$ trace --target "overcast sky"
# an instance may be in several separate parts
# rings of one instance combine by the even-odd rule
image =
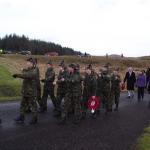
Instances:
[[[67,46],[83,52],[87,51],[91,54],[95,55],[116,54],[120,54],[122,53],[127,56],[133,56],[150,55],[150,0],[0,0],[0,37],[2,37],[6,34],[15,33],[20,35],[24,34],[30,38],[40,39],[43,40],[50,41],[61,44],[63,46]]]

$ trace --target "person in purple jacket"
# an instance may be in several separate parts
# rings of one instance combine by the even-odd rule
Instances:
[[[140,71],[137,77],[136,84],[138,88],[138,102],[139,102],[144,99],[144,91],[146,84],[146,77],[144,71]]]

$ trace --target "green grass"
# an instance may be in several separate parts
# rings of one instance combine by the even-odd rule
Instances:
[[[138,143],[136,149],[137,150],[150,150],[150,126],[146,128],[145,129],[143,135],[138,139]]]
[[[9,71],[4,65],[0,65],[0,100],[3,99],[5,99],[5,96],[7,100],[9,96],[10,97],[16,97],[20,96],[20,92],[21,84],[20,80],[16,79],[14,79]]]
[[[0,96],[0,102],[4,102],[15,101],[20,101],[21,100],[21,96],[12,97],[8,97],[4,96],[5,97]]]

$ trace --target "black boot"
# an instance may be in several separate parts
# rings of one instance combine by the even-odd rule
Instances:
[[[130,96],[126,97],[129,99],[132,97]]]
[[[24,122],[24,116],[21,115],[15,119],[13,120],[18,124],[23,124]]]
[[[33,117],[31,121],[29,123],[30,125],[37,124],[37,117]]]
[[[112,112],[112,108],[110,108],[109,107],[108,112]]]
[[[80,117],[75,117],[73,121],[74,124],[79,124],[81,120],[80,121]]]
[[[115,107],[114,111],[118,111],[118,103],[116,103],[116,109]]]
[[[118,107],[117,106],[114,110],[114,111],[118,111]]]
[[[94,119],[96,119],[97,115],[97,113],[95,112],[93,113],[92,113],[91,117]]]
[[[55,111],[53,115],[55,117],[60,117],[61,116],[61,112],[59,111]]]
[[[86,112],[82,112],[82,114],[81,119],[85,119],[86,117]]]
[[[41,107],[38,112],[40,113],[44,113],[47,112],[47,108],[43,108]]]
[[[30,108],[29,107],[26,111],[27,115],[28,114],[32,112]]]
[[[96,110],[97,117],[98,116],[100,115],[100,110]]]
[[[66,123],[66,118],[61,118],[58,123],[58,125],[65,125]]]

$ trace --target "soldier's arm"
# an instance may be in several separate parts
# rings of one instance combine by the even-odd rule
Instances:
[[[126,82],[127,78],[127,72],[124,79],[124,84]]]
[[[54,72],[49,72],[49,73],[45,80],[51,82],[53,82],[55,79],[55,72],[53,71]]]
[[[118,78],[118,82],[121,82],[121,78],[119,74]]]
[[[36,79],[36,71],[34,70],[33,72],[29,72],[25,71],[21,74],[17,74],[18,79],[19,78],[26,79]]]

